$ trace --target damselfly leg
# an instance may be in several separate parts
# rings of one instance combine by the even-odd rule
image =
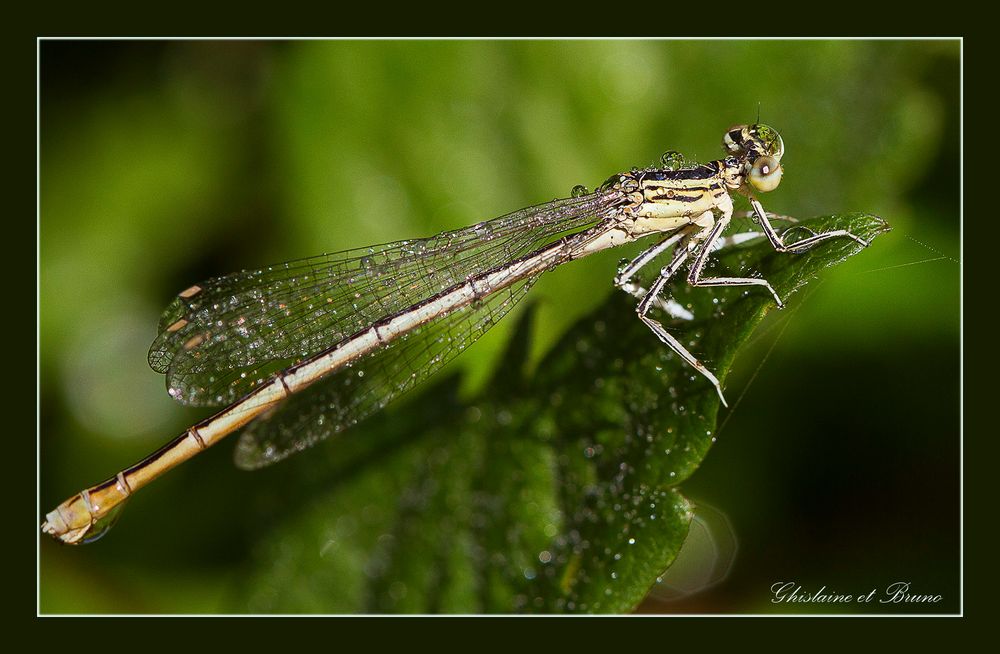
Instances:
[[[690,267],[687,280],[692,286],[701,287],[763,286],[771,293],[779,308],[783,308],[784,304],[770,283],[766,279],[747,277],[714,277],[706,278],[701,276],[709,256],[713,250],[713,246],[731,221],[731,213],[726,213],[716,222]]]
[[[771,224],[767,215],[760,203],[755,198],[750,198],[750,202],[766,236],[776,251],[780,252],[801,253],[824,241],[836,238],[849,238],[865,247],[869,246],[869,242],[846,230],[833,230],[814,235],[790,244],[785,243],[782,235],[778,234]]]
[[[659,339],[676,353],[687,363],[694,368],[713,384],[723,405],[727,406],[720,383],[713,373],[693,355],[672,335],[666,330],[660,322],[648,316],[650,310],[671,278],[684,263],[687,259],[689,254],[689,238],[684,238],[675,248],[673,257],[670,263],[661,269],[659,276],[637,307],[636,311],[639,317]]]
[[[664,239],[645,250],[619,271],[614,280],[614,286],[641,300],[647,296],[648,291],[640,285],[632,281],[632,277],[643,267],[677,243],[686,233],[681,232]],[[674,318],[682,320],[693,320],[693,314],[673,299],[656,296],[653,300],[655,306]]]
[[[867,246],[867,242],[844,229],[817,234],[809,230],[811,236],[789,245],[784,242],[783,235],[798,227],[793,226],[779,235],[772,226],[768,215],[757,200],[750,198],[754,211],[749,215],[762,225],[762,232],[744,232],[723,236],[733,217],[731,207],[720,208],[721,215],[710,228],[694,232],[689,228],[666,238],[641,253],[619,272],[615,279],[616,286],[641,299],[637,309],[639,317],[659,339],[713,384],[724,406],[728,406],[717,378],[693,355],[657,321],[647,315],[655,305],[672,316],[693,319],[693,315],[671,298],[662,298],[661,294],[671,278],[686,262],[692,251],[697,251],[689,268],[687,280],[690,285],[700,287],[762,286],[770,292],[779,309],[785,305],[767,279],[750,277],[702,277],[710,255],[717,250],[764,236],[768,238],[777,251],[799,253],[829,239],[846,237]],[[637,272],[674,245],[675,249],[671,262],[661,270],[660,275],[647,292],[632,279]],[[776,215],[771,218],[795,223],[795,219]],[[678,309],[686,315],[678,315]]]

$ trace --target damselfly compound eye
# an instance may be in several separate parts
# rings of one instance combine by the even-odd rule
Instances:
[[[777,187],[780,182],[782,175],[782,170],[780,164],[777,159],[771,156],[761,156],[756,159],[753,164],[749,176],[749,180],[752,186],[757,190],[761,192],[768,192]]]

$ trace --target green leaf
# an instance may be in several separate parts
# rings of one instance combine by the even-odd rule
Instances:
[[[693,509],[677,487],[695,471],[711,447],[720,403],[714,388],[658,341],[634,315],[635,299],[616,292],[598,309],[577,323],[530,375],[525,372],[532,310],[526,311],[494,377],[478,397],[466,403],[456,400],[459,379],[448,376],[414,399],[302,457],[295,457],[261,485],[261,536],[233,602],[233,610],[296,612],[625,612],[634,608],[675,558],[688,531]],[[694,289],[679,280],[670,286],[676,300],[693,312],[695,320],[664,323],[724,382],[739,350],[774,304],[768,293],[759,288]],[[711,274],[761,274],[785,300],[822,270],[864,249],[849,239],[836,239],[800,255],[776,253],[764,238],[716,253]],[[889,229],[884,221],[872,215],[850,214],[801,222],[816,232],[845,228],[868,240]]]

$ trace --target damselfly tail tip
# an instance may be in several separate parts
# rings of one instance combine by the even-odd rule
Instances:
[[[41,531],[44,533],[54,537],[58,537],[58,533],[62,530],[57,525],[56,521],[51,512],[46,516],[46,520],[41,523]]]
[[[58,509],[48,512],[45,519],[41,525],[41,531],[60,542],[70,544],[75,544],[80,541],[88,527],[84,529],[71,529]]]
[[[63,544],[74,545],[93,542],[104,536],[114,524],[124,505],[119,505],[102,518],[89,521],[79,526],[69,525],[58,509],[49,513],[41,525],[41,531]]]

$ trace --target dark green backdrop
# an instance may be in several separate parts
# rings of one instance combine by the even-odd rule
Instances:
[[[817,605],[774,606],[768,587],[780,580],[854,593],[901,580],[945,598],[933,611],[957,611],[959,584],[959,314],[960,310],[959,43],[955,41],[126,42],[48,41],[41,44],[40,396],[40,516],[70,494],[130,464],[206,414],[174,405],[144,360],[160,311],[175,292],[202,278],[285,259],[435,233],[567,194],[574,184],[596,185],[615,171],[649,164],[670,148],[701,160],[717,158],[723,129],[756,117],[782,131],[786,146],[784,181],[764,202],[769,210],[799,217],[864,210],[884,217],[895,230],[800,294],[741,359],[728,393],[738,399],[703,466],[682,489],[699,507],[697,527],[681,562],[639,609],[652,612],[754,612],[839,610]],[[263,553],[267,532],[255,519],[261,508],[281,502],[281,480],[296,474],[296,460],[253,475],[232,467],[230,444],[222,444],[142,492],[110,535],[98,544],[70,549],[40,538],[40,607],[43,613],[311,611],[351,610],[350,604],[269,603],[267,583],[282,584],[282,558]],[[606,253],[547,274],[531,293],[538,300],[533,357],[537,361],[571,324],[606,299],[620,253]],[[516,319],[495,328],[450,369],[466,371],[463,388],[473,394],[494,367]],[[347,501],[344,515],[361,519],[366,507]]]

